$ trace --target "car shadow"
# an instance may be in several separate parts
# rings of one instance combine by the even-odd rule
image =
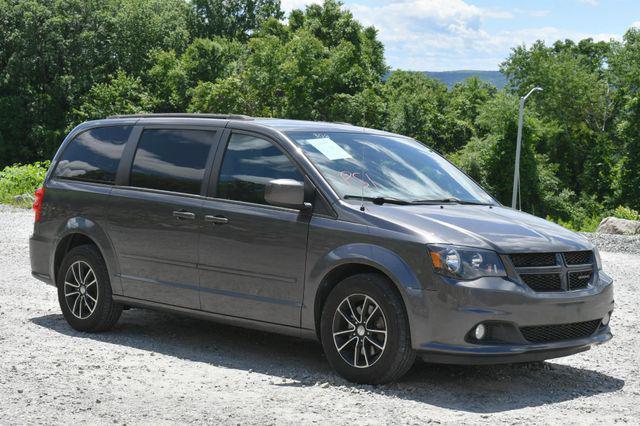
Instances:
[[[457,410],[478,413],[494,413],[561,402],[615,391],[624,387],[625,381],[591,370],[563,365],[551,362],[485,366],[456,366],[429,364],[419,361],[400,382],[379,386],[357,385],[350,383],[335,374],[324,358],[321,345],[316,342],[213,323],[150,310],[134,309],[124,312],[117,326],[110,332],[93,334],[74,331],[59,313],[30,319],[35,324],[68,336],[80,337],[162,354],[196,362],[276,376],[287,380],[273,386],[294,386],[303,388],[319,385],[349,392],[369,392]]]

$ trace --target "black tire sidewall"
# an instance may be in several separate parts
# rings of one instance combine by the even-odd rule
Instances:
[[[389,372],[396,370],[400,362],[406,355],[403,351],[412,350],[409,343],[407,348],[409,332],[408,323],[401,298],[393,287],[393,283],[381,275],[368,273],[366,274],[358,274],[347,278],[338,284],[332,291],[324,304],[321,320],[321,336],[323,348],[328,361],[337,372],[348,380],[359,383],[376,384],[389,380]],[[335,347],[333,336],[333,317],[340,303],[348,296],[354,294],[363,294],[373,298],[383,312],[387,323],[387,339],[385,349],[380,359],[370,367],[364,368],[356,368],[346,363],[342,358]]]
[[[109,275],[106,266],[102,257],[95,247],[87,245],[83,245],[74,248],[68,252],[62,262],[57,275],[57,282],[58,298],[62,313],[66,321],[75,329],[79,331],[92,331],[98,328],[102,323],[104,316],[104,312],[109,309],[112,302],[112,292],[109,279]],[[98,302],[94,311],[89,317],[82,319],[75,317],[67,305],[64,294],[64,281],[69,268],[75,261],[83,261],[90,265],[94,272],[97,280],[98,292]]]

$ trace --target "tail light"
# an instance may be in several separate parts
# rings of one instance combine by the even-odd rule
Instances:
[[[41,187],[36,190],[34,195],[35,199],[33,205],[33,209],[35,213],[35,222],[39,222],[41,218],[42,212],[43,200],[45,192],[45,191],[44,187]]]

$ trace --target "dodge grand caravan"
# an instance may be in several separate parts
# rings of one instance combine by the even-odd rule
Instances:
[[[407,372],[417,356],[436,363],[496,363],[536,361],[578,353],[612,338],[608,323],[614,306],[612,279],[603,272],[597,249],[582,237],[550,222],[504,207],[457,168],[419,142],[404,136],[342,124],[206,114],[160,114],[115,117],[81,124],[65,138],[35,199],[35,227],[30,242],[32,275],[56,287],[64,319],[76,330],[96,333],[113,327],[125,307],[159,309],[267,331],[319,339],[330,364],[349,381],[379,384],[397,379]]]

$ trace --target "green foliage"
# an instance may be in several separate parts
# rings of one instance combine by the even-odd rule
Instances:
[[[611,61],[611,72],[616,85],[620,87],[619,92],[620,102],[622,106],[617,122],[616,133],[623,143],[624,149],[622,158],[620,162],[619,200],[640,211],[640,29],[635,28],[628,31],[624,37],[624,45],[615,45]]]
[[[193,97],[189,108],[191,111],[208,112],[222,112],[236,114],[246,114],[259,115],[255,101],[256,95],[248,90],[248,88],[239,77],[229,77],[216,83],[207,82],[201,83],[195,88]]]
[[[0,171],[0,203],[13,204],[22,207],[30,207],[33,202],[33,195],[36,189],[42,185],[47,171],[50,165],[50,161],[37,162],[32,164],[8,166]]]
[[[566,198],[563,200],[565,204],[565,209],[563,217],[556,217],[555,221],[561,225],[576,231],[589,232],[594,232],[602,219],[606,215],[605,210],[602,205],[598,203],[594,196],[589,197],[585,196],[581,197],[576,200],[573,194],[565,194]],[[552,216],[551,220],[554,220]]]
[[[150,96],[144,89],[139,78],[134,78],[127,76],[123,71],[119,71],[106,83],[99,83],[93,86],[83,98],[83,102],[78,109],[73,111],[80,122],[88,120],[103,118],[115,114],[131,114],[151,111],[152,107],[152,101]]]
[[[210,38],[220,36],[234,39],[245,40],[249,38],[252,32],[259,29],[263,23],[271,18],[282,19],[284,15],[280,8],[280,0],[193,0],[193,4],[195,13],[191,24],[192,30],[197,36]]]
[[[612,215],[618,218],[630,220],[640,220],[640,213],[637,211],[624,206],[618,206],[613,210]]]
[[[134,78],[140,76],[150,65],[149,53],[155,49],[183,51],[191,37],[186,26],[193,9],[183,0],[28,0],[20,1],[0,0],[0,117],[0,132],[3,142],[0,152],[0,166],[20,162],[31,162],[51,157],[63,138],[66,129],[76,123],[77,116],[72,112],[85,102],[88,91],[97,84],[105,83],[120,69]]]
[[[194,90],[188,110],[206,112],[225,112],[230,111],[270,116],[319,120],[357,120],[379,126],[380,122],[372,119],[381,117],[382,107],[371,112],[364,109],[369,105],[379,105],[377,89],[386,70],[384,63],[381,46],[377,40],[375,30],[364,28],[347,12],[340,9],[340,4],[332,0],[328,0],[322,5],[309,6],[305,11],[298,10],[291,14],[288,26],[268,20],[268,28],[259,31],[247,43],[243,53],[235,57],[234,72],[224,74],[224,79],[218,80],[214,77],[200,82]]]

